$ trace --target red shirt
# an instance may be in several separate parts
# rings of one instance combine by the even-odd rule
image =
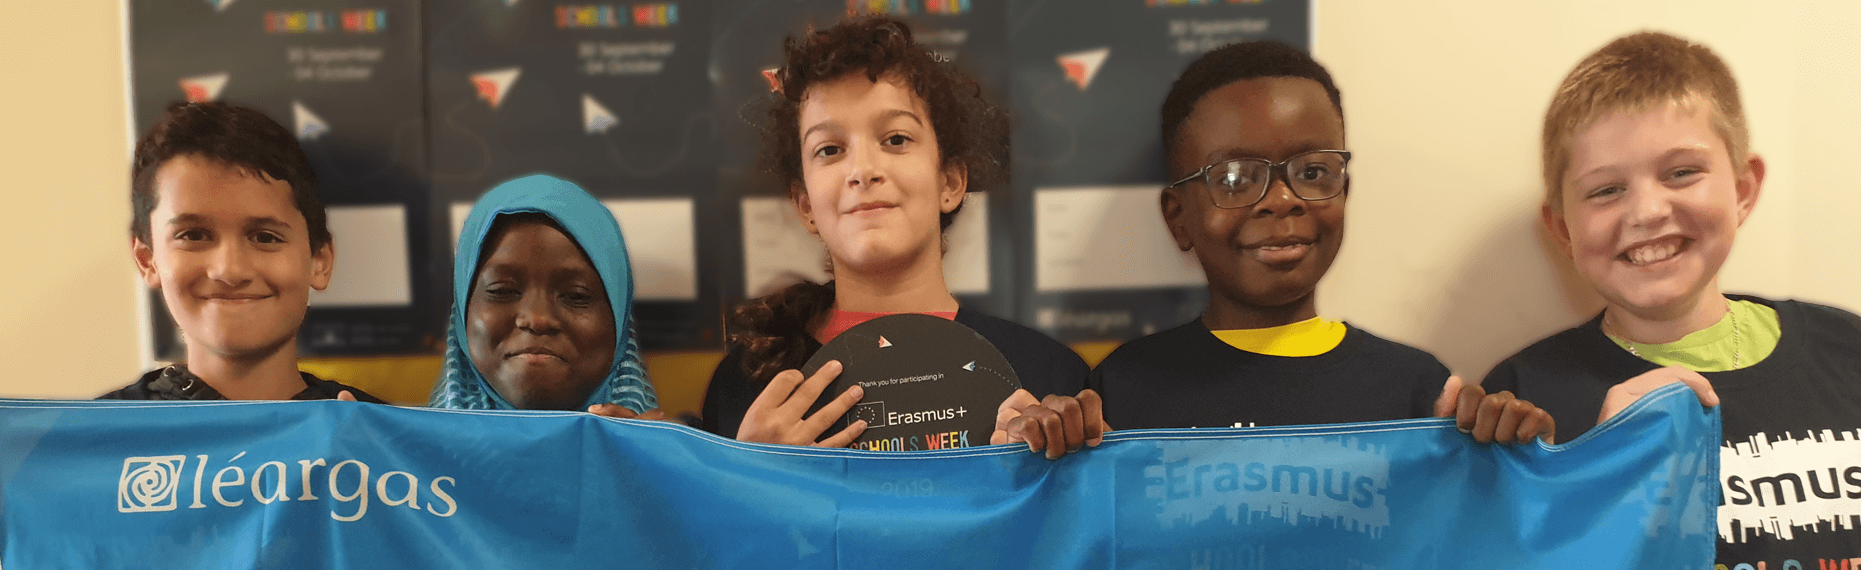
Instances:
[[[873,319],[899,313],[877,312],[853,312],[831,309],[828,321],[815,335],[817,340],[824,345],[840,334],[853,327]],[[921,313],[953,321],[957,313],[953,311],[947,312],[931,312]]]

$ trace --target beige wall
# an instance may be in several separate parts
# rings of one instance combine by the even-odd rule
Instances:
[[[1742,80],[1756,151],[1768,158],[1771,173],[1757,211],[1747,223],[1722,279],[1727,290],[1815,300],[1861,310],[1861,187],[1841,166],[1854,150],[1845,135],[1861,126],[1861,6],[1845,2],[1758,3],[1747,1],[1579,1],[1549,2],[1318,0],[1315,53],[1335,74],[1344,94],[1357,164],[1345,251],[1321,289],[1320,311],[1434,352],[1459,373],[1477,376],[1518,347],[1592,315],[1598,304],[1581,284],[1569,281],[1536,231],[1538,125],[1551,90],[1578,58],[1614,37],[1648,27],[1677,33],[1715,46]],[[125,246],[127,125],[120,4],[111,0],[11,2],[0,20],[0,66],[13,81],[0,94],[0,253],[0,364],[0,396],[87,397],[127,381],[141,366],[135,284]]]
[[[127,383],[140,368],[137,286],[127,249],[129,134],[121,7],[113,0],[7,0],[0,21],[0,67],[8,81],[0,93],[0,236],[0,367],[0,396],[53,397],[88,397]]]

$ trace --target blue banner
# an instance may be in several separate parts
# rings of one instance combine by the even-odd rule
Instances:
[[[1718,410],[1702,410],[1691,392],[1677,384],[1656,391],[1576,442],[1557,446],[1476,444],[1443,419],[1320,426],[1115,432],[1100,446],[1050,462],[1017,445],[899,453],[744,444],[666,423],[606,419],[579,413],[444,411],[330,401],[186,403],[0,401],[0,492],[5,568],[551,568],[587,565],[652,568],[1455,568],[1567,567],[1704,568],[1712,564],[1717,503]]]

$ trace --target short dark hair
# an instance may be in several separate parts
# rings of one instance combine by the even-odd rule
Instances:
[[[1261,40],[1227,45],[1211,51],[1191,63],[1173,84],[1162,106],[1161,115],[1162,142],[1167,156],[1173,157],[1177,149],[1180,130],[1198,102],[1210,92],[1237,81],[1271,77],[1305,78],[1317,82],[1324,90],[1338,113],[1341,125],[1344,116],[1340,93],[1327,70],[1304,51],[1279,41]]]
[[[780,90],[772,94],[763,131],[764,164],[790,190],[803,182],[799,113],[803,97],[812,85],[857,74],[876,82],[883,75],[896,73],[928,107],[928,120],[936,136],[941,165],[962,164],[967,170],[969,191],[981,191],[1005,185],[1007,177],[1007,114],[983,98],[980,85],[939,55],[915,41],[907,24],[881,15],[850,18],[827,29],[812,29],[784,41],[784,65],[775,76]],[[941,226],[948,227],[956,212],[941,215]]]
[[[311,251],[315,252],[331,242],[326,212],[315,190],[317,180],[306,155],[295,138],[286,128],[255,109],[219,102],[176,102],[167,107],[165,116],[137,142],[132,171],[132,208],[131,235],[145,243],[152,243],[151,215],[159,200],[154,184],[155,175],[170,159],[183,155],[196,155],[239,170],[255,178],[269,177],[289,184],[295,206],[306,219]]]

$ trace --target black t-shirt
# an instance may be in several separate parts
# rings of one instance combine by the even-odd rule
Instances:
[[[1247,352],[1228,345],[1213,334],[1199,318],[1181,326],[1126,343],[1106,358],[1092,373],[1088,385],[1102,395],[1106,421],[1113,429],[1256,426],[1343,423],[1428,417],[1451,372],[1428,352],[1381,338],[1351,325],[1339,345],[1326,353],[1308,357],[1282,357]]]
[[[953,321],[970,328],[994,345],[1013,368],[1022,386],[1037,398],[1055,394],[1071,396],[1083,390],[1089,368],[1079,356],[1066,346],[1039,332],[1015,323],[966,309],[959,309]],[[706,392],[701,429],[721,436],[734,438],[745,414],[767,383],[749,381],[743,371],[741,347],[733,347],[715,369]],[[809,338],[808,357],[821,348],[822,344]],[[823,394],[824,399],[837,394]]]
[[[1732,295],[1776,310],[1782,335],[1774,351],[1762,361],[1740,370],[1703,373],[1721,399],[1722,432],[1718,559],[1727,567],[1764,562],[1766,568],[1787,568],[1785,561],[1794,560],[1807,569],[1819,568],[1819,561],[1861,558],[1861,448],[1861,317],[1830,306]],[[1601,333],[1599,317],[1536,343],[1500,363],[1484,381],[1489,391],[1507,389],[1548,411],[1557,420],[1559,441],[1570,441],[1594,426],[1608,388],[1660,366],[1628,353]]]
[[[125,387],[98,397],[99,400],[226,400],[224,396],[180,364],[146,372],[135,382]],[[295,400],[315,400],[336,399],[341,391],[348,390],[358,401],[383,404],[387,403],[358,389],[336,382],[321,379],[309,373],[299,371],[307,387],[290,399]]]

